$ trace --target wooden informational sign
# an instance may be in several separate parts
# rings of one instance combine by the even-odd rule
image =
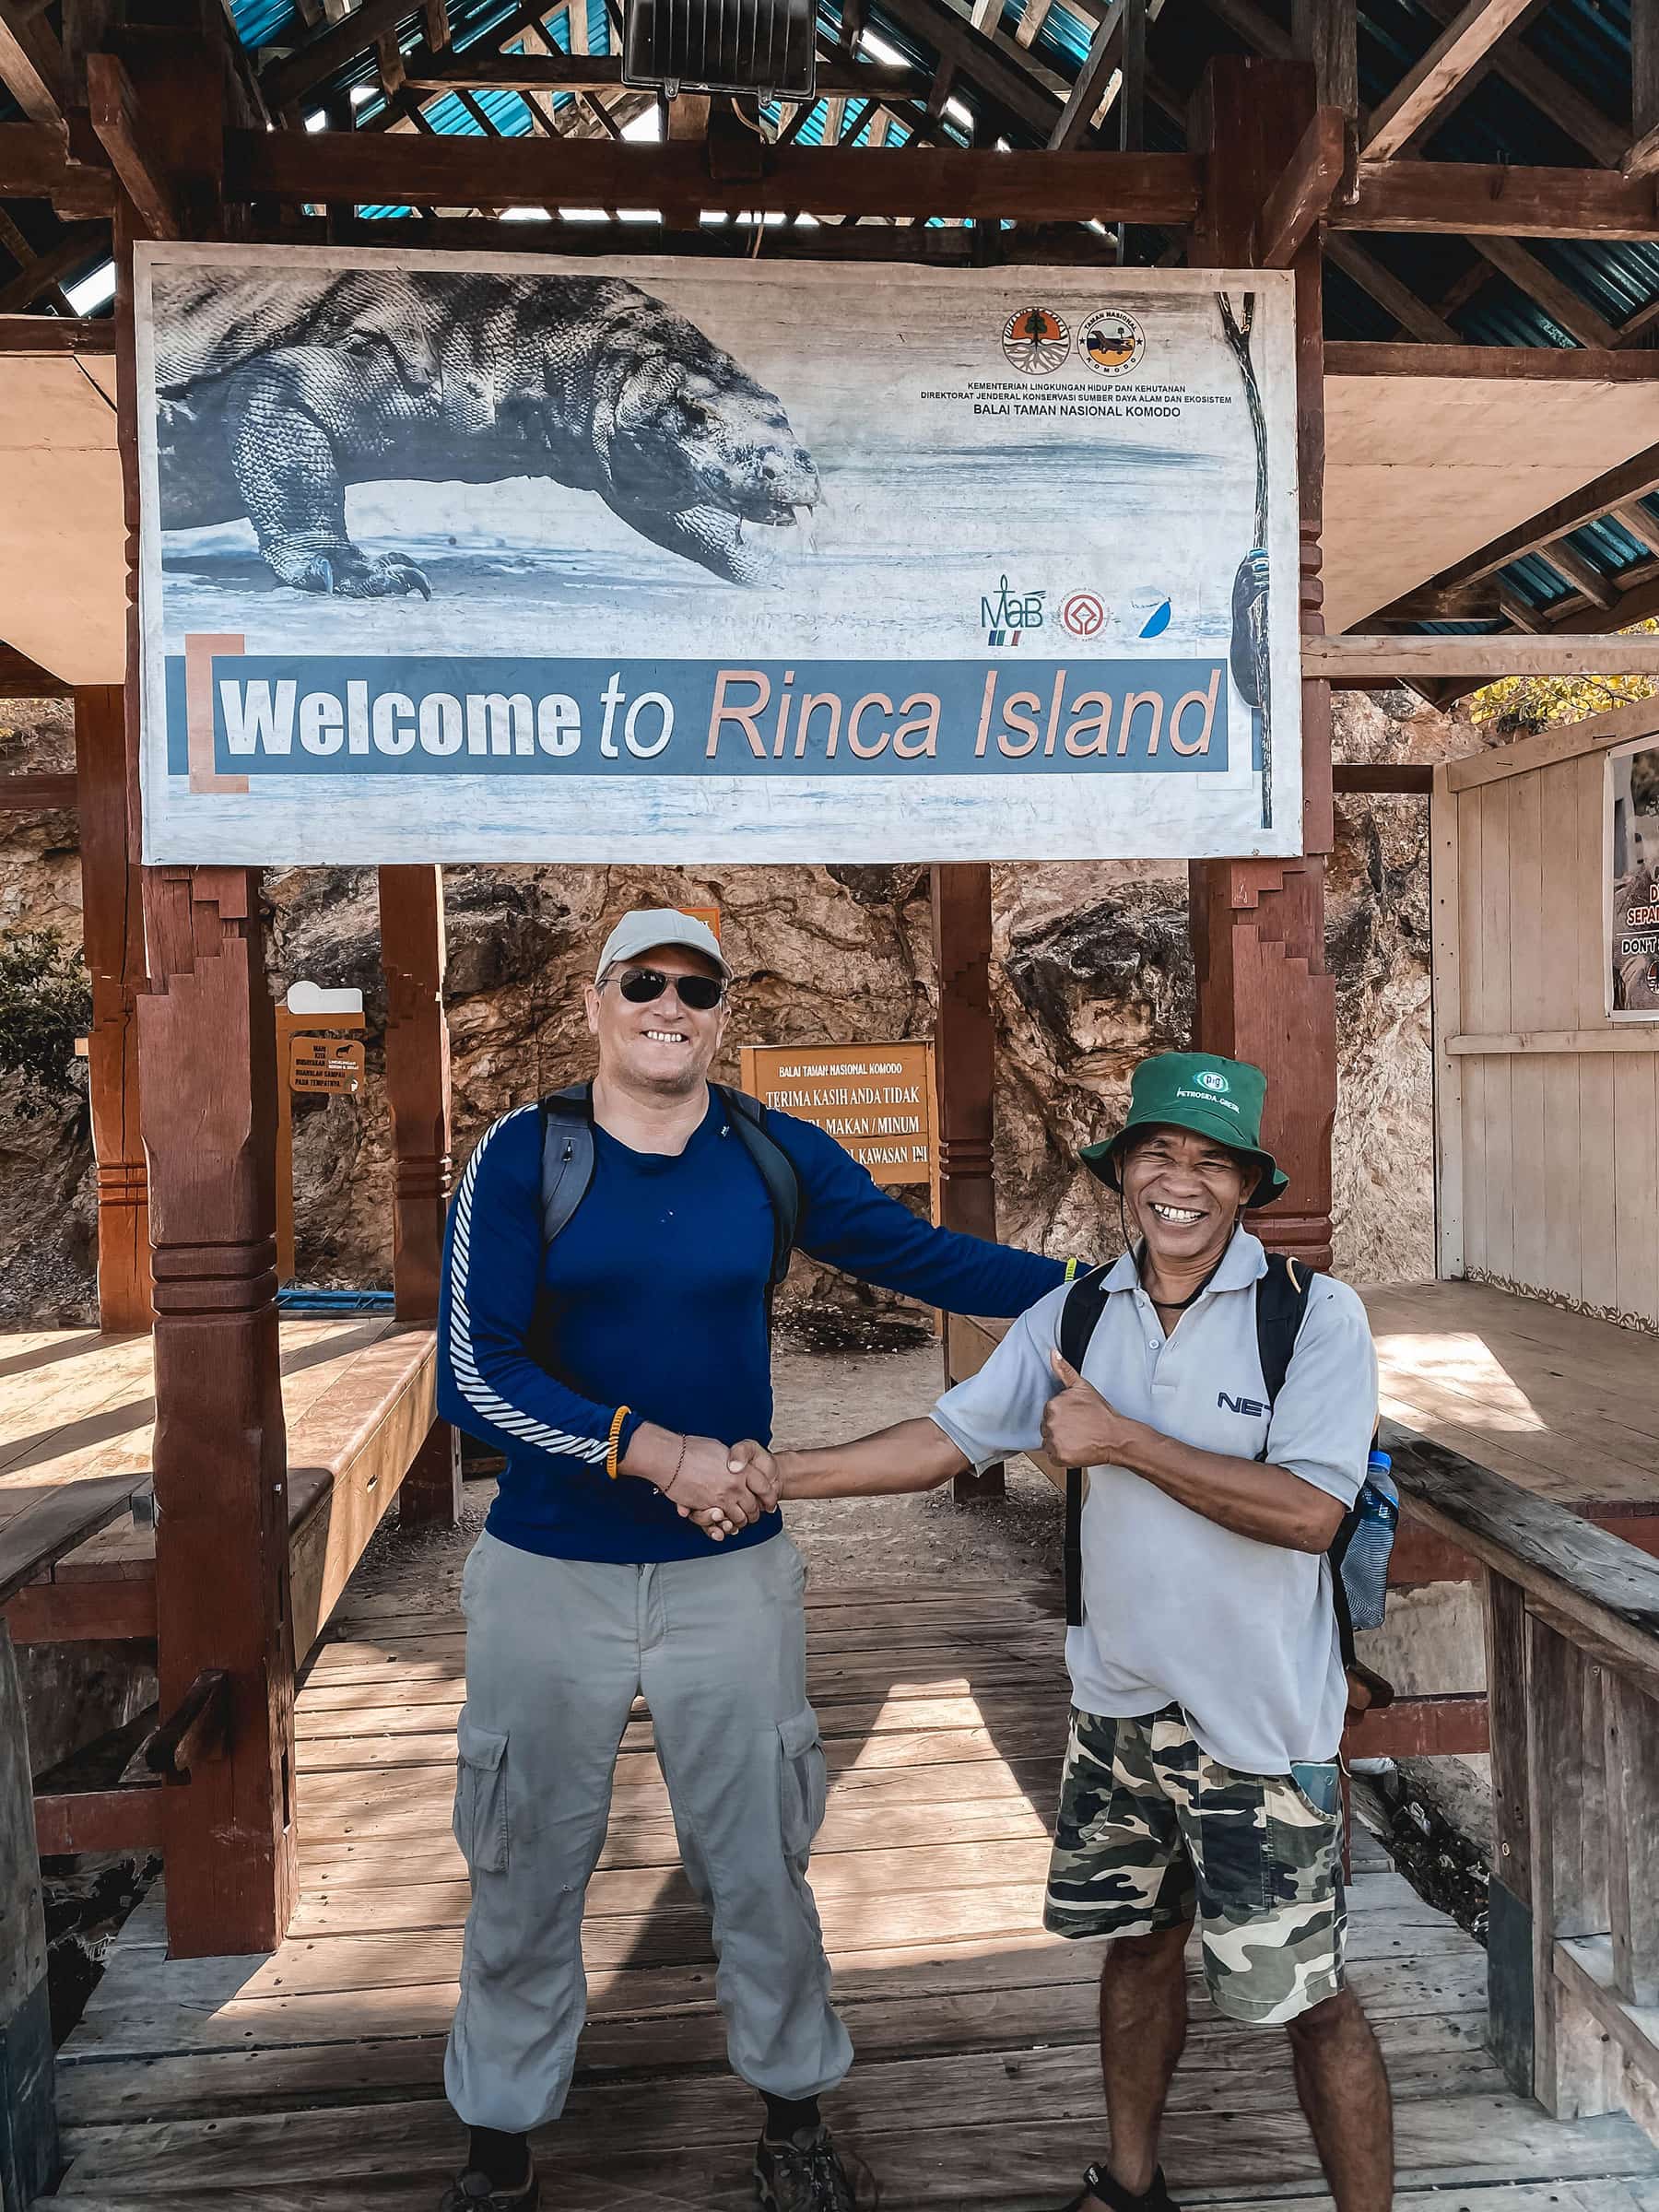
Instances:
[[[821,863],[1293,855],[1302,841],[1294,281],[1288,269],[930,267],[422,253],[403,249],[141,241],[135,265],[141,543],[143,858],[151,863]],[[263,393],[288,385],[296,409],[336,408],[309,475],[260,429]],[[387,415],[370,363],[443,361]],[[640,371],[641,333],[662,388],[694,403],[615,403]],[[452,372],[484,396],[455,406]]]
[[[279,1281],[291,1282],[295,1273],[292,1099],[295,1092],[355,1095],[363,1084],[365,1049],[361,1042],[315,1031],[363,1030],[366,1019],[359,988],[325,988],[302,980],[290,987],[285,1002],[275,1009],[280,1076],[277,1088],[276,1179],[276,1241]]]
[[[363,1042],[313,1035],[294,1035],[289,1041],[288,1080],[291,1090],[352,1096],[361,1088],[365,1071],[365,1048]]]
[[[1659,1020],[1659,745],[1650,740],[1609,756],[1606,767],[1607,912],[1610,939],[1606,1007],[1613,1020]]]
[[[912,1041],[891,1044],[742,1048],[742,1087],[767,1105],[812,1123],[838,1139],[883,1185],[937,1183],[933,1044]]]

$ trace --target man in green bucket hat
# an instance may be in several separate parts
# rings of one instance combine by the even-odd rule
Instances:
[[[1209,1053],[1169,1053],[1136,1067],[1124,1126],[1080,1156],[1118,1201],[1125,1253],[1071,1289],[1063,1284],[1019,1317],[981,1371],[947,1393],[931,1414],[848,1444],[776,1456],[782,1496],[816,1497],[920,1490],[1021,1450],[1088,1470],[1066,1648],[1074,1706],[1044,1917],[1061,1936],[1109,1937],[1101,1985],[1101,2052],[1112,2144],[1065,2212],[1176,2212],[1157,2154],[1163,2107],[1186,2034],[1185,1949],[1196,1923],[1211,1999],[1230,2018],[1288,2030],[1297,2088],[1337,2212],[1389,2212],[1393,2159],[1389,2089],[1375,2039],[1345,1977],[1339,1745],[1347,1695],[1327,1553],[1365,1478],[1377,1407],[1377,1367],[1362,1301],[1331,1277],[1271,1267],[1242,1216],[1280,1197],[1288,1182],[1261,1139],[1266,1081],[1260,1068]],[[1265,1285],[1280,1303],[1288,1281],[1295,1322],[1273,1340],[1257,1325]],[[1073,1366],[1062,1356],[1061,1316],[1073,1297]]]

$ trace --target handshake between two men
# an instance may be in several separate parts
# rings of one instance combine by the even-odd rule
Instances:
[[[686,1438],[673,1474],[657,1484],[680,1512],[717,1543],[774,1510],[780,1500],[900,1493],[935,1488],[967,1470],[972,1463],[932,1418],[919,1417],[855,1441],[815,1450],[775,1453],[749,1439],[728,1448],[707,1437]],[[1120,1457],[1134,1424],[1126,1421],[1054,1352],[1050,1359],[1059,1388],[1041,1409],[1042,1448],[1060,1465],[1080,1465]]]

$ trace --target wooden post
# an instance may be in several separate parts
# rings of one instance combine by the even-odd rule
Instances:
[[[293,1662],[288,1607],[288,1488],[276,1301],[274,1166],[276,1071],[274,1017],[267,990],[255,870],[159,865],[143,872],[150,982],[137,1006],[142,1131],[147,1157],[154,1286],[156,1423],[152,1451],[157,1516],[156,1588],[160,1709],[177,1709],[203,1670],[222,1669],[231,1679],[229,1751],[162,1797],[169,1946],[175,1958],[272,1950],[285,1934],[297,1890],[292,1820]],[[191,215],[194,236],[222,235],[224,25],[216,16],[214,37],[189,33],[133,48],[129,57],[139,82],[136,109],[124,114],[148,170]],[[132,257],[139,217],[118,193],[115,231],[118,429],[127,540],[127,730],[137,731],[142,665],[137,599],[138,489]]]
[[[430,1321],[437,1316],[445,1211],[451,1184],[452,1123],[449,1042],[442,997],[445,949],[441,872],[437,866],[396,865],[379,869],[382,961],[386,982],[385,1079],[394,1166],[394,1310],[399,1319]]]
[[[992,928],[991,869],[988,864],[951,864],[933,866],[931,875],[934,935],[939,992],[935,1059],[937,1098],[938,1219],[943,1226],[989,1239],[996,1235],[994,1169],[995,1041],[990,1001]],[[982,1474],[959,1477],[953,1489],[959,1502],[996,1498],[1006,1491],[1004,1468],[995,1464]]]
[[[382,962],[386,982],[385,1077],[394,1168],[393,1272],[395,1313],[400,1320],[429,1322],[437,1318],[445,1215],[452,1172],[452,1112],[448,1032],[442,1000],[445,950],[441,868],[433,865],[387,865],[379,870]],[[436,1421],[398,1492],[400,1518],[407,1524],[459,1523],[462,1503],[459,1437],[447,1423]]]
[[[1331,1259],[1331,1138],[1335,1109],[1335,1007],[1324,949],[1325,860],[1333,843],[1329,685],[1305,680],[1301,687],[1303,745],[1303,858],[1287,861],[1198,861],[1190,867],[1191,920],[1196,971],[1195,1044],[1260,1065],[1269,1080],[1264,1139],[1290,1179],[1288,1196],[1250,1222],[1273,1247],[1325,1268]],[[1312,116],[1313,79],[1310,65],[1220,56],[1210,61],[1196,100],[1189,142],[1209,151],[1208,188],[1191,257],[1194,265],[1241,266],[1251,262],[1256,216]],[[1324,453],[1322,306],[1323,228],[1317,226],[1295,260],[1301,631],[1322,634],[1321,536]]]
[[[290,1797],[294,1674],[288,1605],[288,1519],[285,1429],[279,1376],[275,1231],[276,1028],[266,991],[255,871],[179,867],[146,871],[153,981],[137,1011],[154,1265],[158,1648],[161,1711],[174,1709],[204,1669],[223,1668],[232,1678],[229,1757],[202,1766],[185,1788],[164,1793],[169,1947],[176,1958],[272,1950],[285,1933],[297,1891]]]
[[[47,1959],[27,1730],[12,1645],[4,1617],[0,1614],[0,2212],[23,2212],[53,2184],[59,2161],[53,2093],[53,2062],[47,1981]]]
[[[1488,1893],[1488,1988],[1489,2044],[1512,2088],[1523,2097],[1532,2097],[1535,2067],[1533,1961],[1533,1900],[1524,1595],[1519,1586],[1490,1570],[1486,1574],[1485,1637],[1495,1852]]]
[[[98,1185],[98,1289],[100,1326],[107,1331],[145,1330],[152,1323],[147,1177],[139,1124],[135,1001],[144,983],[144,937],[136,827],[129,803],[124,689],[113,687],[77,687],[74,696],[85,949],[92,993],[92,1020],[88,1041],[89,1107]]]

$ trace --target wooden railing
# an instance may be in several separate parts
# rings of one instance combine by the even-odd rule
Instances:
[[[1477,1559],[1485,1571],[1487,1665],[1496,1847],[1489,1898],[1488,2004],[1491,2044],[1512,2085],[1562,2118],[1624,2109],[1659,2140],[1659,2017],[1650,2008],[1659,2005],[1659,1564],[1610,1534],[1413,1431],[1382,1425],[1407,1513]]]

